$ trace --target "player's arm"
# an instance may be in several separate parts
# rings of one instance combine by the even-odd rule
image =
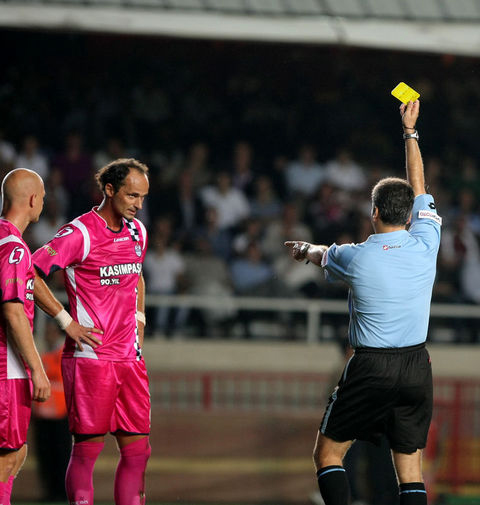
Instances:
[[[311,262],[318,266],[322,266],[322,259],[324,255],[328,248],[328,246],[324,245],[317,245],[311,244],[307,242],[301,241],[286,241],[284,245],[291,248],[292,255],[294,259],[298,261],[302,261],[306,260]]]
[[[408,137],[405,141],[406,163],[406,169],[407,181],[412,185],[415,196],[425,193],[425,185],[423,161],[421,155],[417,139]],[[402,124],[405,134],[413,134],[416,130],[415,125],[419,115],[420,104],[419,100],[400,105],[400,111],[402,118]]]
[[[17,301],[7,302],[2,304],[2,312],[6,327],[7,337],[14,342],[23,358],[28,365],[32,373],[33,393],[33,399],[37,401],[44,401],[48,399],[51,393],[50,384],[43,367],[40,357],[36,348],[28,319],[24,311],[24,307],[22,303]]]
[[[98,339],[92,333],[103,334],[102,330],[95,328],[84,327],[72,319],[61,303],[57,299],[43,280],[36,271],[34,286],[34,297],[36,305],[40,308],[47,314],[56,320],[59,325],[66,333],[66,334],[76,342],[80,350],[83,351],[82,341],[94,348],[103,343]]]
[[[138,330],[139,342],[141,349],[143,346],[144,337],[145,319],[145,283],[144,278],[142,273],[139,278],[137,286],[137,322]]]

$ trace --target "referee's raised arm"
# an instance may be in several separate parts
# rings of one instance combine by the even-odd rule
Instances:
[[[400,111],[402,118],[402,124],[404,132],[406,159],[406,169],[407,181],[412,185],[415,196],[426,193],[425,186],[423,163],[418,143],[418,133],[415,127],[416,122],[419,116],[420,104],[419,100],[400,105]]]

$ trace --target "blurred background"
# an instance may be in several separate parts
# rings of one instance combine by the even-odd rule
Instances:
[[[427,181],[444,223],[429,335],[436,382],[435,415],[425,466],[432,503],[480,504],[480,244],[480,144],[478,140],[480,108],[480,0],[0,0],[0,175],[17,166],[36,170],[46,181],[47,198],[41,221],[26,231],[32,251],[51,239],[60,225],[102,201],[92,176],[99,167],[118,157],[136,157],[150,166],[150,192],[140,216],[151,234],[144,272],[147,284],[147,333],[144,352],[151,374],[153,453],[148,472],[147,495],[151,501],[185,503],[310,503],[318,499],[310,454],[323,406],[344,362],[348,319],[345,286],[327,283],[317,266],[294,263],[282,243],[288,239],[330,244],[364,241],[370,233],[370,189],[381,176],[404,176],[404,147],[397,101],[389,93],[402,80],[421,93],[422,113],[418,125]],[[355,501],[373,505],[394,504],[388,450],[361,445],[349,462]],[[37,481],[37,469],[63,468],[64,451],[53,461],[42,459],[41,433],[63,433],[64,410],[37,413],[31,437],[40,447],[32,452],[15,490],[18,500],[62,499]],[[111,500],[116,451],[111,443],[96,466],[96,499]],[[40,346],[53,360],[63,338],[39,313],[35,333]],[[59,437],[58,447],[68,446],[68,436]],[[51,284],[61,294],[61,278]]]

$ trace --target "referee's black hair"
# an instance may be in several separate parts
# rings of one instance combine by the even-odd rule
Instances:
[[[115,193],[119,191],[120,187],[124,184],[126,178],[131,169],[137,170],[139,172],[145,174],[148,178],[148,166],[133,158],[121,158],[111,162],[105,166],[99,169],[95,177],[98,185],[101,191],[105,193],[105,186],[110,183],[113,186]]]
[[[412,186],[404,179],[389,177],[381,180],[376,184],[372,191],[372,211],[377,206],[380,218],[383,223],[391,225],[406,225],[410,217],[413,206],[415,196]]]

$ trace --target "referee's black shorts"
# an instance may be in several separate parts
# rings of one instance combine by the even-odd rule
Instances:
[[[433,396],[431,361],[424,344],[413,346],[393,349],[365,348],[358,348],[347,364],[340,380],[329,400],[320,428],[321,433],[338,442],[358,439],[379,443],[382,435],[386,435],[392,449],[398,452],[409,454],[426,446],[427,436],[432,416]]]

